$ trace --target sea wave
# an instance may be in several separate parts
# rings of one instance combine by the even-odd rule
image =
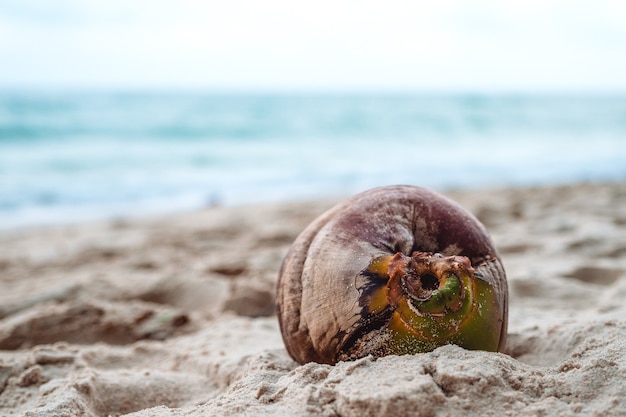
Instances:
[[[0,228],[196,208],[209,204],[238,204],[350,194],[374,186],[396,183],[411,183],[435,188],[537,185],[585,181],[626,180],[626,96],[528,96],[450,95],[433,96],[399,95],[223,95],[201,94],[118,93],[12,93],[0,97]]]

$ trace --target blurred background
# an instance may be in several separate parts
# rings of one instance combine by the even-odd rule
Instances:
[[[231,1],[1,0],[0,5],[0,228],[7,228],[190,210],[212,205],[231,205],[348,195],[379,185],[407,183],[438,189],[504,187],[626,180],[626,3],[619,1],[403,1],[379,2],[350,0],[303,3],[284,0]]]

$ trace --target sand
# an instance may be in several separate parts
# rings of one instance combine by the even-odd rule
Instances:
[[[505,353],[490,353],[445,346],[426,354],[363,359],[331,366],[312,363],[300,366],[291,360],[284,349],[273,308],[274,286],[279,265],[293,239],[311,220],[338,200],[227,208],[208,208],[202,211],[169,216],[19,230],[0,233],[0,416],[230,416],[234,415],[337,416],[626,416],[626,183],[539,188],[450,192],[446,193],[478,216],[486,224],[503,258],[510,285],[509,343]]]

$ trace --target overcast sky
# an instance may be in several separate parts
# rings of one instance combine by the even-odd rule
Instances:
[[[184,88],[222,90],[460,90],[481,91],[504,90],[597,90],[626,92],[626,0],[532,0],[416,1],[319,0],[307,2],[288,0],[133,0],[0,0],[0,87]]]

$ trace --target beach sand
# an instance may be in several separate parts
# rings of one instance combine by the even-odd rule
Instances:
[[[0,416],[228,416],[233,415],[346,416],[626,416],[626,183],[536,188],[449,192],[445,193],[478,216],[489,230],[504,261],[510,288],[509,342],[505,353],[490,353],[445,346],[425,354],[359,360],[330,366],[311,363],[301,367],[290,359],[283,346],[272,304],[279,265],[291,242],[306,225],[338,200],[226,208],[216,207],[197,212],[168,216],[18,230],[0,234]]]

